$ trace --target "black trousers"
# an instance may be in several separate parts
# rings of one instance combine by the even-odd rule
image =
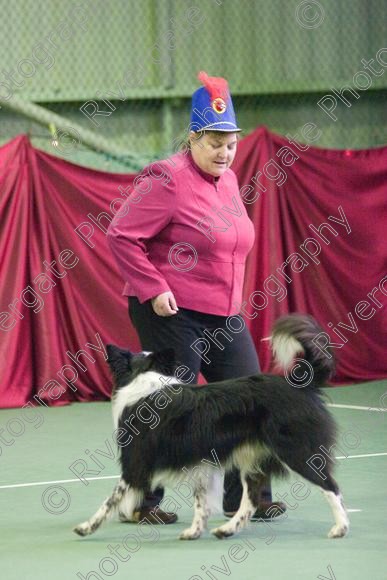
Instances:
[[[196,383],[200,371],[208,382],[218,381],[253,374],[260,373],[259,360],[251,336],[241,316],[227,317],[202,313],[180,307],[177,314],[169,317],[161,317],[154,312],[150,300],[142,304],[134,297],[129,297],[129,316],[138,334],[143,350],[154,351],[170,347],[174,349],[178,362],[189,367],[192,373],[192,383]],[[239,471],[233,470],[225,475],[223,506],[225,512],[238,510],[242,494]],[[153,507],[163,499],[163,490],[159,488],[145,496],[143,507]],[[269,485],[261,491],[262,499],[271,501],[271,490]],[[193,344],[201,338],[201,343]],[[202,353],[202,357],[198,354],[197,350]],[[202,360],[205,356],[207,360]]]

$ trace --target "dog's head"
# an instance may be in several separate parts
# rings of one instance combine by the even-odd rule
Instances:
[[[126,385],[140,374],[152,371],[159,373],[166,376],[173,376],[177,367],[174,350],[170,348],[155,352],[148,352],[132,353],[128,350],[122,349],[114,345],[109,344],[105,347],[108,355],[107,361],[113,376],[115,390]]]

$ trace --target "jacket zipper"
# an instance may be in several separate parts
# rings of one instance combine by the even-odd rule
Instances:
[[[233,305],[233,297],[235,286],[235,264],[234,262],[236,250],[238,243],[238,233],[237,228],[235,228],[235,232],[236,238],[234,248],[232,254],[232,283],[229,300],[229,310],[231,310]],[[214,186],[217,193],[218,191],[218,182],[217,182],[214,177]],[[235,227],[235,224],[232,225]]]

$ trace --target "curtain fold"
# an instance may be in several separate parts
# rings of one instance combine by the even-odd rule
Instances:
[[[126,300],[121,294],[123,283],[108,247],[105,234],[107,225],[132,185],[135,175],[112,174],[81,167],[35,149],[26,136],[20,136],[0,148],[0,210],[1,220],[0,253],[1,260],[0,327],[0,407],[20,407],[31,401],[41,404],[58,405],[73,401],[104,400],[110,396],[111,384],[102,345],[111,342],[139,350],[139,343],[128,319]],[[241,194],[256,229],[256,242],[248,259],[244,294],[246,318],[251,329],[264,371],[270,370],[271,360],[268,345],[260,339],[269,335],[272,323],[279,315],[289,312],[308,312],[316,318],[337,345],[338,383],[379,379],[387,376],[387,250],[386,237],[387,215],[387,147],[361,151],[337,151],[304,146],[304,150],[262,127],[241,141],[233,167],[238,176]]]
[[[106,400],[111,394],[111,381],[101,345],[111,343],[139,348],[136,336],[128,321],[126,300],[121,294],[123,283],[109,251],[104,233],[86,214],[90,214],[97,219],[101,213],[101,226],[106,226],[113,215],[110,209],[110,202],[120,196],[118,188],[130,186],[135,176],[113,174],[86,169],[34,149],[27,138],[23,135],[0,149],[1,225],[0,249],[1,261],[0,333],[1,347],[0,363],[1,367],[0,407],[19,407],[31,401],[41,405],[60,405],[73,401]],[[16,299],[16,312],[8,306]]]
[[[246,201],[257,199],[247,204],[250,217],[256,225],[257,239],[248,261],[244,292],[244,301],[250,302],[251,328],[264,370],[270,367],[270,354],[266,343],[260,343],[261,337],[269,336],[272,323],[280,315],[289,312],[310,313],[317,319],[335,347],[338,363],[335,383],[379,379],[387,376],[387,147],[368,150],[331,150],[291,144],[286,138],[273,134],[262,126],[242,141],[233,167],[241,184],[255,186],[250,194],[246,188]],[[251,298],[260,306],[265,303],[265,294],[268,304],[260,310],[251,305]],[[264,293],[257,300],[253,298],[256,291]],[[320,337],[317,342],[324,348],[325,341]],[[262,173],[257,180],[257,170]]]

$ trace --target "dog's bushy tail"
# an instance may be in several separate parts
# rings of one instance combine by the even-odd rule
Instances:
[[[297,375],[297,365],[299,369],[298,376],[304,379],[304,384],[294,385],[300,387],[309,385],[317,387],[321,386],[333,375],[335,368],[335,361],[331,348],[325,347],[323,351],[317,344],[316,337],[323,331],[314,318],[308,315],[296,314],[291,314],[279,318],[274,324],[271,338],[272,348],[276,363],[287,373],[293,368],[295,382]]]

